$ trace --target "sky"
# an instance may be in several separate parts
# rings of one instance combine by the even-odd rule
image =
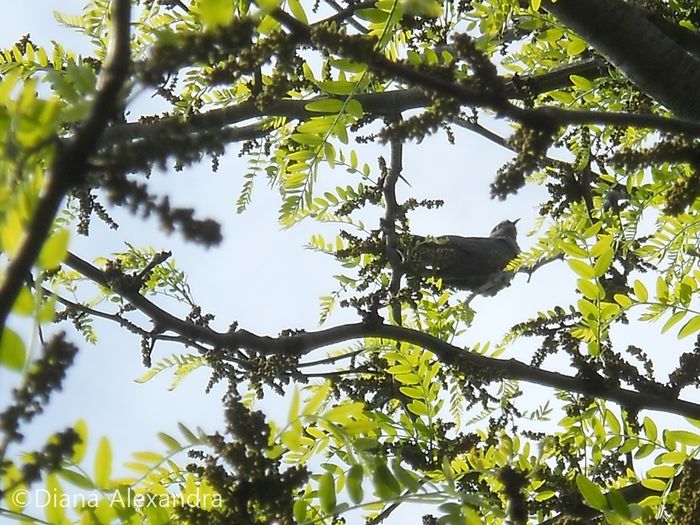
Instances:
[[[275,335],[286,328],[313,330],[318,326],[319,298],[336,288],[332,275],[343,270],[332,258],[303,248],[313,233],[321,232],[331,239],[336,231],[334,226],[303,223],[291,230],[282,230],[276,221],[279,197],[261,180],[257,183],[249,210],[240,216],[235,213],[237,197],[247,168],[235,145],[229,148],[217,173],[212,173],[209,160],[182,172],[154,172],[150,182],[152,190],[169,195],[173,204],[194,208],[223,224],[224,242],[210,249],[183,242],[178,235],[166,235],[152,219],[143,220],[118,209],[108,208],[121,226],[115,233],[93,220],[93,234],[88,238],[73,237],[70,250],[87,260],[126,249],[124,243],[170,250],[180,269],[186,272],[193,294],[205,312],[216,313],[215,328],[224,329],[235,320],[240,327],[263,335]],[[220,397],[224,391],[219,387],[206,396],[203,392],[209,377],[205,369],[192,374],[173,392],[166,390],[172,378],[168,372],[142,385],[133,380],[146,372],[141,362],[139,339],[104,321],[95,321],[99,341],[94,347],[70,335],[82,349],[62,392],[54,396],[45,413],[30,428],[24,448],[40,446],[45,436],[82,417],[87,421],[90,434],[89,458],[100,435],[107,435],[113,443],[116,469],[132,452],[144,450],[163,451],[155,435],[159,432],[176,434],[177,422],[211,431],[222,428]],[[504,201],[490,200],[489,186],[499,166],[511,157],[509,152],[468,132],[457,130],[455,146],[449,145],[443,133],[405,146],[404,176],[412,186],[398,186],[399,198],[445,199],[445,206],[437,210],[420,210],[412,216],[412,230],[418,234],[486,235],[500,220],[521,218],[519,244],[526,249],[536,241],[524,234],[533,226],[544,190],[530,186]],[[569,300],[575,288],[575,277],[559,261],[539,269],[528,282],[526,275],[518,275],[511,286],[492,298],[477,297],[471,305],[478,311],[474,327],[463,337],[464,345],[484,341],[498,342],[512,324],[522,320],[524,306],[532,313]],[[7,47],[28,32],[39,44],[55,40],[84,50],[87,42],[53,21],[53,9],[77,14],[83,1],[26,0],[5,9],[0,20],[0,46]],[[376,169],[376,157],[389,154],[387,147],[374,145],[359,147],[361,159]],[[162,108],[144,94],[134,104],[134,113],[157,113]],[[335,186],[348,179],[346,175],[323,168],[320,185]],[[528,361],[534,346],[516,345],[504,355]],[[7,386],[13,377],[0,370],[0,406],[6,406]],[[282,422],[286,415],[272,400],[258,405]],[[327,322],[327,326],[357,319],[352,311],[340,311]],[[180,348],[158,344],[153,356],[154,363]],[[536,403],[553,397],[554,392],[537,388]],[[645,327],[636,337],[645,338]]]

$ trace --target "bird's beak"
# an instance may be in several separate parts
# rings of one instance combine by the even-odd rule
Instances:
[[[520,219],[521,218],[518,218],[516,219],[512,221],[511,221],[514,225],[518,223]]]

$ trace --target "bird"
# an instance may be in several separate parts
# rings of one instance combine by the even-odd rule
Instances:
[[[446,235],[428,238],[412,234],[414,264],[418,265],[417,272],[425,277],[431,276],[442,280],[443,285],[453,289],[471,291],[473,295],[492,296],[509,285],[515,273],[503,269],[521,252],[517,242],[517,219],[502,221],[494,227],[488,237],[466,237],[455,235]]]

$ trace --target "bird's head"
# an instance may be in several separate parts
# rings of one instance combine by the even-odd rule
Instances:
[[[501,222],[494,227],[490,233],[490,237],[495,238],[503,238],[516,240],[517,236],[517,231],[516,224],[521,219],[517,219],[513,221],[507,220]]]

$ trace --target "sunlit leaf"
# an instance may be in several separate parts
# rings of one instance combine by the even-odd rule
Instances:
[[[0,365],[11,370],[17,371],[21,371],[24,366],[26,358],[26,351],[24,343],[22,339],[16,332],[6,326],[2,332],[2,336],[0,336]]]
[[[607,501],[605,496],[598,485],[589,480],[584,474],[578,474],[576,477],[576,484],[587,505],[598,510],[603,510],[607,508]]]
[[[101,488],[108,488],[110,480],[112,465],[112,454],[110,442],[106,437],[102,437],[99,441],[95,457],[94,472],[94,480],[97,486]]]
[[[44,244],[38,258],[37,263],[40,268],[47,270],[52,269],[60,265],[66,257],[70,235],[67,229],[60,229],[49,237],[49,238]]]
[[[326,472],[319,477],[318,491],[319,499],[322,510],[327,513],[331,513],[336,507],[336,496],[335,481],[333,476],[330,472]]]
[[[234,4],[229,0],[198,0],[197,5],[199,9],[199,14],[202,21],[206,26],[212,27],[216,27],[228,25],[233,20],[234,12]]]

